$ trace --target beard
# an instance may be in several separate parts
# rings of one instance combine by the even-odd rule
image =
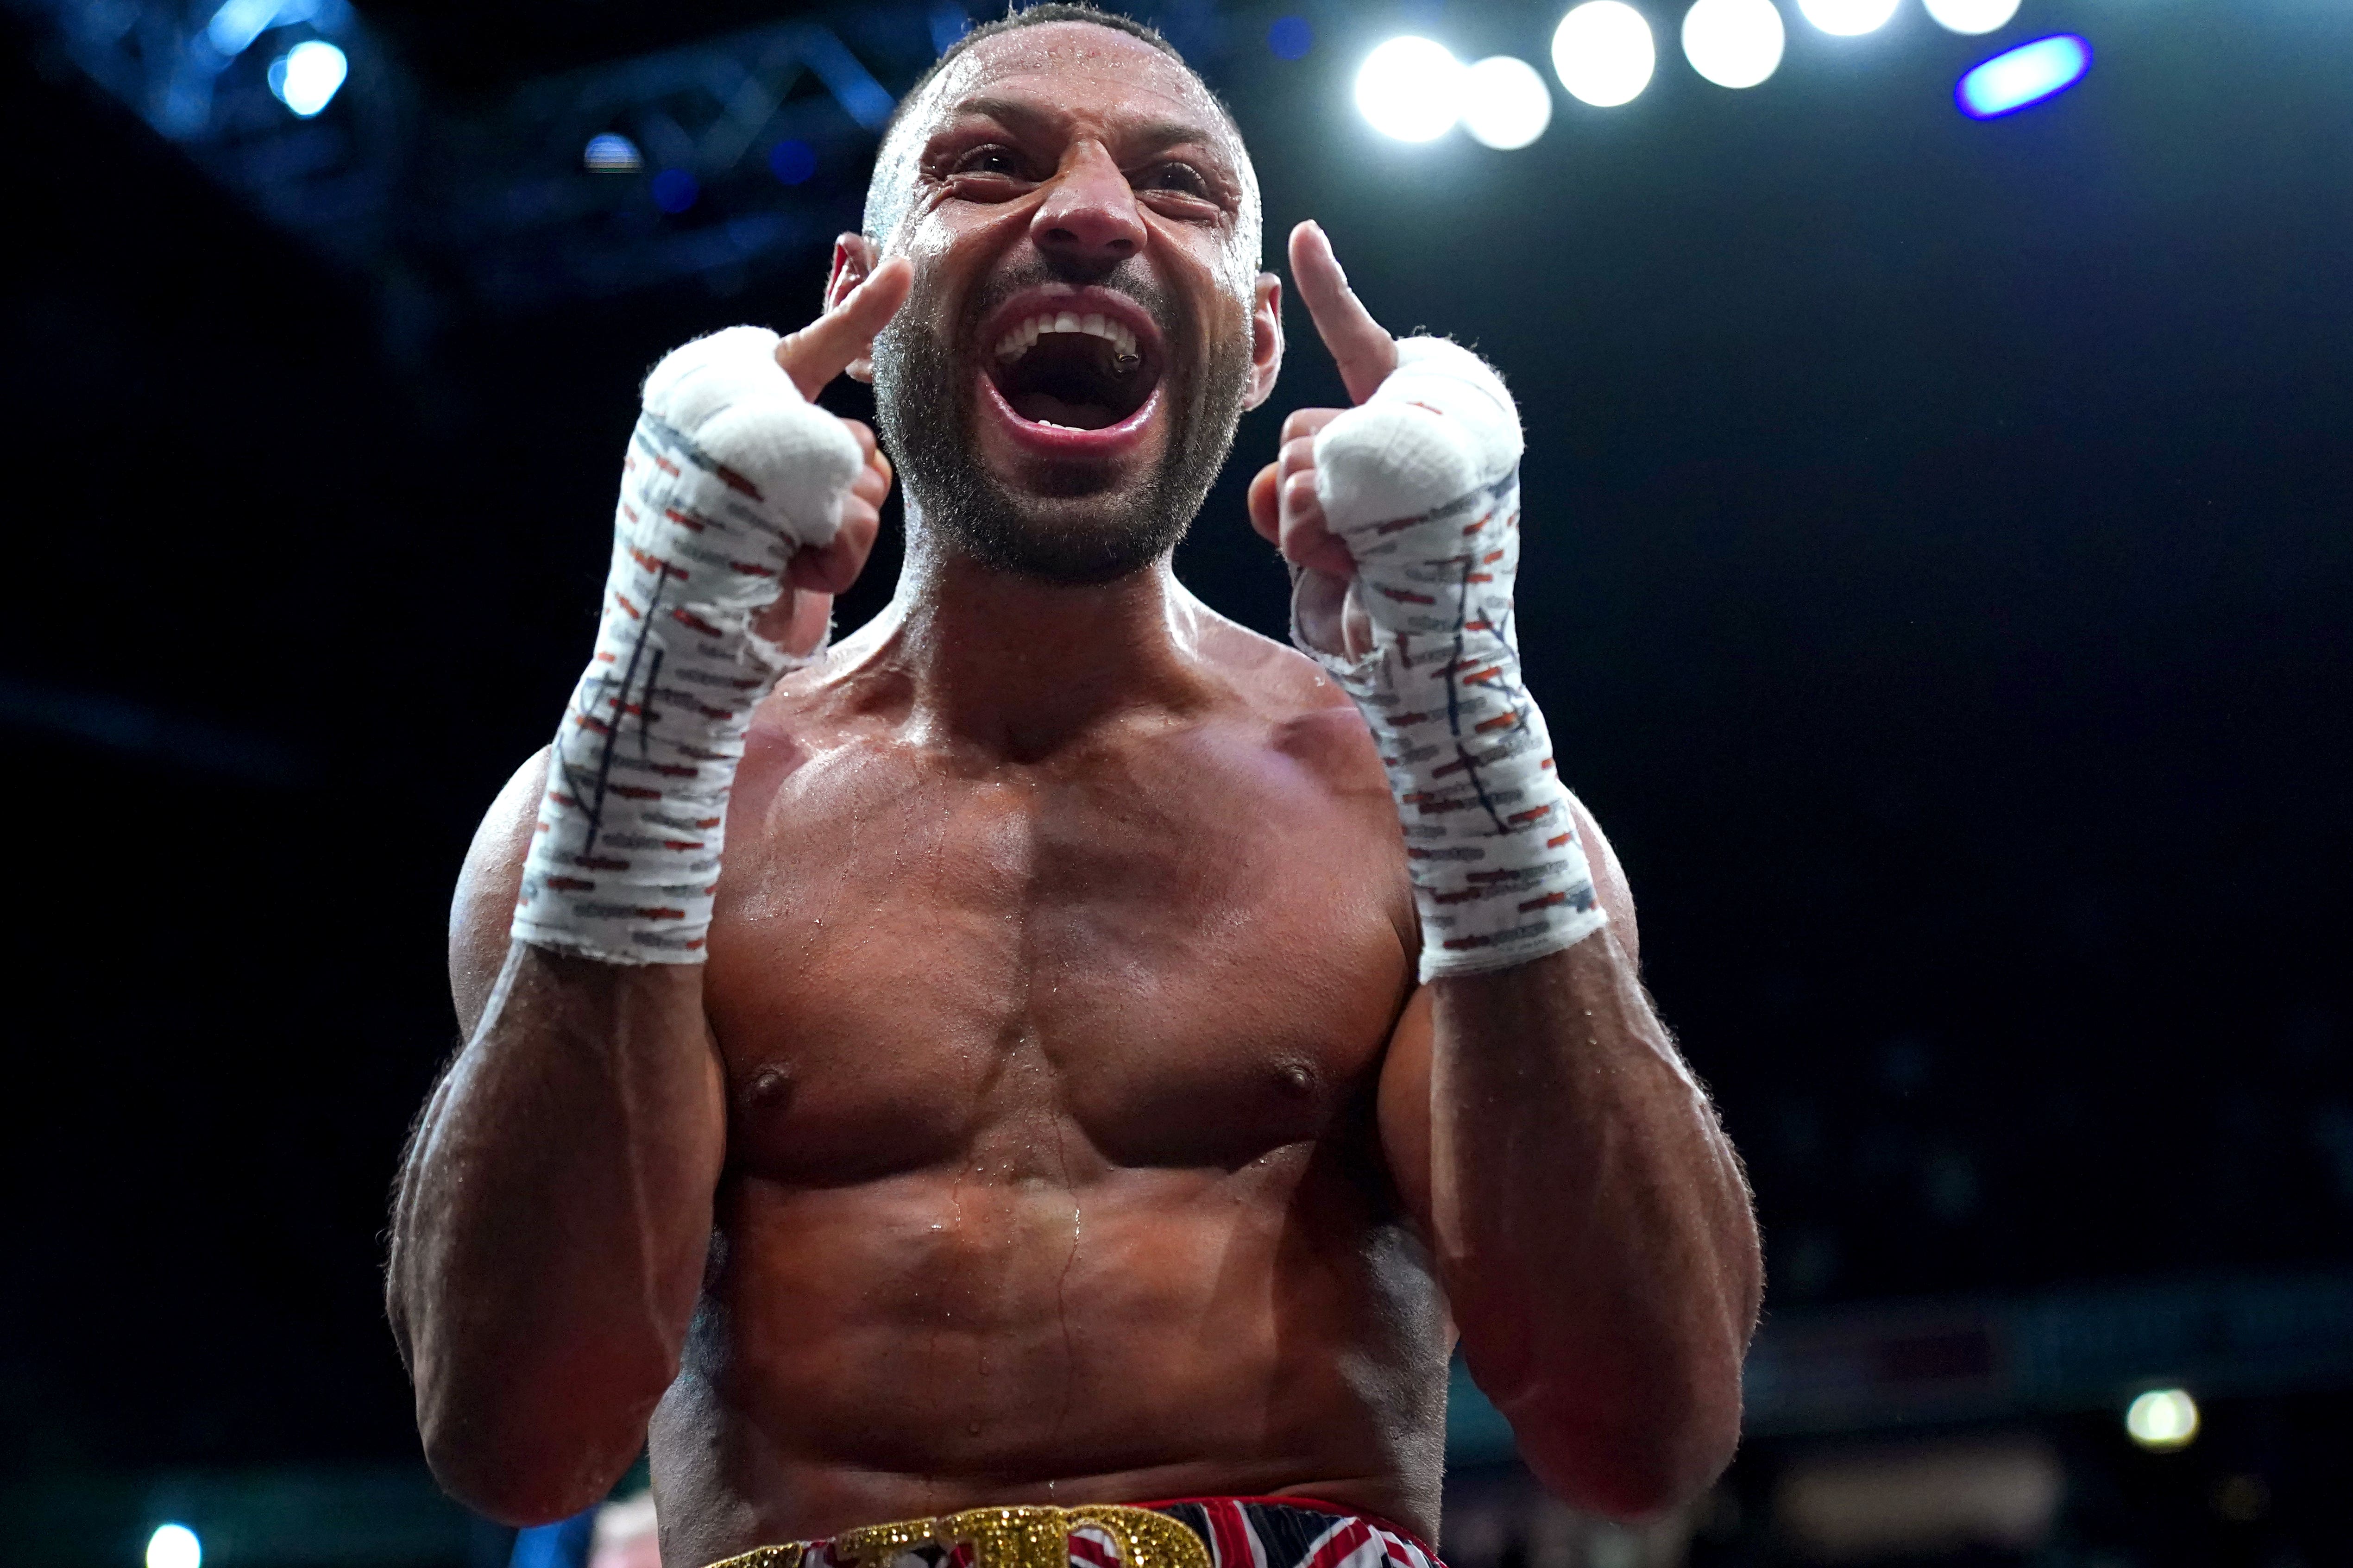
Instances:
[[[873,384],[880,437],[894,459],[913,514],[959,551],[987,567],[1039,581],[1071,585],[1099,584],[1128,576],[1167,556],[1187,532],[1229,454],[1247,393],[1251,348],[1247,336],[1202,343],[1198,323],[1186,320],[1168,294],[1133,263],[1123,262],[1107,273],[1071,277],[1041,257],[981,289],[956,321],[944,321],[935,288],[923,281],[872,345]],[[1032,285],[1057,281],[1089,283],[1125,295],[1151,314],[1168,350],[1159,390],[1168,433],[1163,454],[1141,478],[1122,487],[1100,468],[1078,464],[1047,475],[1034,493],[1016,492],[977,461],[970,440],[977,420],[977,374],[956,345],[976,343],[976,326],[996,305]]]

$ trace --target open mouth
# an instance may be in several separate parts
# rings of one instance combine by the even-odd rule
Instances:
[[[1113,314],[1042,308],[1011,321],[1001,331],[991,352],[987,374],[1008,407],[1024,422],[1069,430],[1099,431],[1122,424],[1145,406],[1156,386],[1161,372],[1152,347],[1130,324]]]

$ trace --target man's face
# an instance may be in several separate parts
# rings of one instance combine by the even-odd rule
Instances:
[[[894,198],[891,232],[873,236],[884,254],[906,253],[917,269],[913,295],[873,346],[878,417],[923,520],[987,564],[1058,582],[1105,582],[1149,564],[1179,539],[1224,462],[1240,411],[1266,395],[1280,350],[1272,278],[1256,274],[1258,212],[1245,153],[1218,109],[1186,68],[1140,40],[1088,24],[1044,24],[994,37],[966,51],[935,79],[885,149],[877,184]]]

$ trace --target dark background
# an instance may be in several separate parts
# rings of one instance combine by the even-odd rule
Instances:
[[[1659,9],[1659,77],[1631,106],[1594,111],[1556,92],[1553,129],[1523,153],[1380,142],[1348,106],[1347,76],[1368,43],[1412,20],[1461,53],[1545,57],[1551,7],[1318,10],[1316,47],[1294,63],[1264,47],[1269,8],[1184,13],[1198,55],[1253,141],[1271,238],[1316,216],[1377,314],[1478,344],[1514,381],[1529,429],[1523,636],[1568,777],[1609,830],[1636,887],[1649,980],[1751,1165],[1779,1315],[1880,1300],[2353,1267],[2353,1068],[2348,1068],[2353,562],[2353,12],[2313,0],[2038,0],[1993,40],[1946,35],[1908,3],[1881,35],[1831,40],[1797,20],[1779,77],[1736,94],[1691,74]],[[441,290],[423,316],[387,310],[383,281],[264,221],[45,50],[25,14],[0,14],[0,143],[9,147],[0,364],[14,516],[1,699],[12,791],[14,1087],[0,1234],[0,1466],[14,1471],[412,1458],[416,1440],[377,1292],[385,1198],[406,1126],[455,1040],[440,963],[447,894],[473,824],[507,773],[543,742],[586,650],[633,384],[668,345],[737,319],[793,327],[817,305],[822,245],[722,275],[521,310]],[[362,0],[436,103],[797,7],[541,4],[475,10]],[[1289,406],[1337,400],[1336,381],[1294,307],[1290,366],[1178,560],[1212,605],[1279,636],[1285,577],[1241,518],[1240,487]],[[1953,111],[1951,79],[1996,47],[2063,25],[2100,51],[2089,79],[2050,105],[1983,125]],[[854,137],[785,202],[828,232],[854,221],[864,170]],[[888,596],[890,540],[841,616],[852,626]],[[897,91],[929,46],[874,64]]]

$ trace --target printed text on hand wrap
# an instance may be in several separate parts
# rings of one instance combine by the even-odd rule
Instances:
[[[1294,595],[1293,641],[1324,666],[1356,702],[1376,739],[1398,803],[1423,933],[1422,978],[1498,969],[1567,947],[1605,924],[1542,713],[1522,685],[1512,606],[1518,552],[1520,432],[1514,405],[1492,369],[1456,343],[1424,338],[1398,343],[1399,364],[1366,403],[1336,417],[1315,437],[1316,489],[1328,526],[1350,549],[1375,646],[1358,659],[1316,646],[1304,631]]]
[[[723,847],[726,805],[753,710],[784,671],[804,663],[752,633],[751,618],[784,592],[784,570],[797,549],[830,542],[863,455],[846,426],[807,403],[774,359],[776,334],[747,326],[713,334],[675,350],[650,374],[626,460],[611,566],[596,647],[551,750],[548,778],[512,926],[515,938],[623,963],[701,963]]]

